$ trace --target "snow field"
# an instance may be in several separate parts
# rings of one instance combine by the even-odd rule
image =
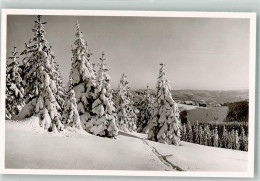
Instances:
[[[38,126],[37,121],[37,116],[29,119],[21,121],[6,121],[6,155],[5,164],[6,168],[51,169],[71,169],[94,170],[133,170],[154,171],[158,170],[177,171],[170,166],[172,165],[185,171],[240,171],[242,172],[247,170],[247,161],[248,153],[241,151],[211,147],[184,142],[179,146],[163,144],[147,140],[147,135],[133,132],[129,133],[120,132],[116,139],[112,139],[95,136],[85,132],[80,133],[73,130],[66,130],[61,134],[53,137],[52,133],[48,133]]]
[[[5,164],[6,168],[35,169],[72,169],[95,170],[172,170],[164,165],[152,152],[139,138],[133,138],[126,136],[121,136],[117,139],[112,139],[94,136],[93,135],[75,134],[71,133],[66,135],[54,136],[46,133],[40,134],[36,132],[30,124],[21,124],[21,122],[7,121],[6,124],[6,155]]]

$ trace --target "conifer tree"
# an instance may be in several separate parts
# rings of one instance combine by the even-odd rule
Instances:
[[[34,37],[26,44],[26,48],[21,54],[26,56],[23,60],[24,71],[25,93],[25,97],[24,95],[26,105],[24,107],[18,115],[16,119],[21,119],[35,115],[40,115],[43,123],[39,123],[46,129],[53,132],[57,131],[62,130],[61,118],[62,106],[64,102],[63,98],[64,94],[61,91],[65,89],[63,88],[62,80],[59,74],[58,68],[53,51],[52,51],[51,47],[45,37],[46,33],[43,25],[47,23],[41,21],[41,17],[42,16],[38,15],[33,29]]]
[[[207,141],[207,125],[204,125],[203,130],[203,134],[204,140],[203,138],[204,142],[202,144],[206,146],[208,146]]]
[[[75,91],[75,95],[77,100],[77,104],[78,110],[82,124],[83,128],[84,129],[89,132],[90,132],[89,128],[86,128],[86,124],[90,121],[92,117],[91,112],[92,114],[92,106],[94,99],[95,79],[96,74],[94,70],[94,64],[91,58],[91,54],[87,43],[84,39],[83,34],[80,30],[80,26],[78,22],[77,21],[76,28],[77,26],[77,31],[75,35],[76,39],[74,43],[76,47],[71,49],[73,57],[71,58],[72,64],[71,62],[71,67],[69,79],[69,89],[73,89]]]
[[[61,113],[59,112],[60,106],[57,101],[53,93],[52,86],[53,79],[52,81],[50,77],[45,68],[41,65],[39,68],[39,92],[42,92],[36,100],[36,104],[34,110],[35,113],[40,115],[42,119],[40,124],[43,128],[53,132],[62,131],[64,127],[62,123],[61,122]],[[50,124],[50,127],[45,126]],[[44,127],[42,126],[45,125]]]
[[[219,145],[219,137],[217,127],[215,127],[215,129],[213,131],[213,145],[214,147],[218,147]]]
[[[70,128],[75,128],[81,130],[82,130],[81,122],[80,119],[77,107],[77,102],[75,97],[75,93],[74,90],[70,90],[67,95],[65,103],[64,110],[62,117],[63,118],[62,120],[65,128],[72,127]]]
[[[248,151],[248,139],[245,133],[243,126],[241,126],[241,130],[240,141],[240,150],[244,151]]]
[[[154,101],[152,96],[150,94],[149,86],[147,86],[147,88],[145,92],[144,93],[143,98],[140,102],[138,106],[139,110],[139,113],[137,125],[138,129],[137,131],[140,132],[146,131],[146,129],[145,129],[148,124],[148,122],[151,118],[152,114],[153,102]]]
[[[206,146],[212,146],[211,137],[211,131],[209,125],[206,125],[204,128],[204,133],[205,137],[204,135],[205,139],[204,137],[204,142]]]
[[[40,65],[46,70],[49,75],[51,79],[51,87],[55,97],[58,102],[59,106],[60,106],[59,110],[60,112],[64,103],[64,95],[65,87],[62,81],[62,79],[59,71],[57,61],[56,63],[56,58],[52,50],[52,48],[45,37],[46,32],[45,32],[43,24],[44,25],[48,23],[40,21],[42,16],[38,15],[35,24],[34,28],[32,30],[34,34],[34,38],[30,39],[28,43],[25,43],[25,50],[20,54],[25,56],[24,60],[23,58],[24,76],[23,74],[25,85],[25,96],[24,96],[26,104],[33,100],[33,99],[39,95],[39,87],[37,86],[38,72]]]
[[[228,146],[228,132],[225,126],[224,125],[221,139],[221,147],[223,148],[227,148]]]
[[[160,63],[161,67],[159,71],[159,74],[156,87],[156,91],[153,112],[151,121],[149,122],[149,126],[148,139],[163,143],[178,145],[179,145],[180,141],[180,128],[179,111],[177,103],[172,99],[172,96],[170,91],[171,89],[170,85],[167,79],[166,80],[165,65]]]
[[[21,75],[22,71],[17,60],[19,57],[17,56],[18,52],[17,53],[16,48],[15,46],[13,51],[12,52],[12,56],[8,58],[11,62],[7,61],[6,74],[6,110],[5,108],[6,114],[6,118],[11,119],[12,115],[17,115],[21,110],[24,105],[24,100],[23,98],[24,94],[23,81]]]
[[[55,60],[54,62],[54,66],[55,72],[54,70],[54,75],[53,77],[56,84],[57,89],[56,96],[55,96],[63,111],[65,100],[66,89],[64,84],[63,81],[60,70],[59,71],[59,66]]]
[[[196,123],[193,127],[193,132],[194,136],[193,137],[194,141],[193,142],[197,144],[199,144],[199,128],[198,119]]]
[[[235,150],[239,150],[240,146],[240,142],[238,132],[238,130],[236,130],[234,136],[234,148]]]
[[[199,125],[198,133],[199,137],[199,144],[203,145],[205,143],[204,138],[205,140],[204,136],[204,132],[203,129],[201,125]]]
[[[102,58],[101,56],[100,61],[101,61],[99,71],[97,72],[96,83],[94,94],[94,101],[92,105],[92,117],[90,121],[86,123],[86,129],[91,133],[95,135],[103,136],[108,137],[114,137],[118,134],[118,130],[116,125],[117,119],[117,117],[114,104],[112,100],[112,89],[110,85],[110,81],[111,79],[109,75],[107,74],[108,70],[106,67],[104,53],[102,53]]]
[[[193,134],[192,127],[189,121],[187,121],[187,141],[193,143]]]
[[[187,141],[187,132],[186,125],[184,124],[182,125],[181,136],[181,140],[183,141]]]
[[[127,80],[125,79],[127,78],[125,74],[123,74],[120,80],[120,81],[117,92],[116,105],[116,111],[118,116],[118,120],[117,124],[119,129],[126,132],[130,131],[134,131],[137,129],[136,124],[137,118],[136,114],[136,110],[133,104],[132,93],[131,95],[129,84]]]
[[[233,139],[234,130],[230,131],[232,132],[228,132],[228,141],[227,146],[228,144],[227,148],[229,149],[232,149],[233,143],[234,142]]]
[[[230,134],[231,145],[231,149],[235,149],[236,147],[236,137],[235,139],[236,136],[235,129],[233,128]]]

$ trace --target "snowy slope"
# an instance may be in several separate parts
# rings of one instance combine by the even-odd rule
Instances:
[[[166,159],[174,165],[178,165],[182,170],[191,171],[221,171],[238,172],[236,171],[242,172],[247,171],[247,163],[248,153],[246,152],[234,150],[219,148],[212,147],[195,144],[186,142],[181,142],[181,146],[173,146],[163,145],[159,143],[148,141],[149,145],[154,147],[163,155],[168,155]]]
[[[55,136],[45,133],[37,133],[33,130],[29,130],[32,124],[21,124],[21,122],[14,122],[6,121],[6,168],[23,168],[46,169],[72,169],[115,170],[172,170],[164,165],[152,152],[146,145],[144,145],[140,139],[131,140],[129,136],[125,139],[120,139],[116,140],[89,135],[72,134],[68,136]]]
[[[43,131],[37,126],[37,117],[23,121],[6,121],[6,168],[60,169],[119,170],[177,170],[200,171],[246,171],[247,161],[247,152],[229,150],[225,149],[209,147],[183,142],[181,142],[181,146],[167,145],[146,140],[147,135],[135,133],[124,133],[120,132],[116,139],[111,139],[99,137],[87,134],[76,134],[72,132],[66,132],[66,134],[61,134],[57,136]]]

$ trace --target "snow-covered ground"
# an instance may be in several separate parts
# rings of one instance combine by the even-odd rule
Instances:
[[[135,133],[126,133],[120,132],[116,139],[103,138],[82,133],[77,133],[67,131],[65,134],[55,135],[41,131],[37,123],[37,117],[23,121],[6,121],[6,161],[5,159],[6,168],[20,168],[43,169],[73,169],[106,170],[170,170],[174,171],[178,170],[197,171],[235,171],[242,172],[247,170],[247,161],[248,153],[240,151],[209,147],[183,142],[181,142],[181,146],[166,145],[146,140],[146,135]]]
[[[227,171],[232,172],[243,172],[247,171],[248,156],[247,152],[240,151],[213,147],[206,146],[185,142],[181,142],[181,146],[175,147],[177,146],[170,146],[150,141],[147,141],[150,145],[156,148],[158,152],[159,152],[163,155],[168,155],[167,158],[173,165],[177,165],[179,167],[183,170],[190,171],[219,171],[223,172]]]
[[[140,139],[122,135],[115,139],[103,138],[91,135],[75,134],[72,133],[65,136],[58,135],[58,136],[51,135],[47,133],[37,133],[38,128],[31,129],[33,120],[29,120],[24,123],[20,122],[16,122],[6,121],[6,168],[22,168],[45,169],[82,169],[105,170],[172,170],[164,165],[153,153]]]

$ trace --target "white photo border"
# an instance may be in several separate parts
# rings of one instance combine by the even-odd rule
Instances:
[[[1,20],[1,55],[0,98],[0,153],[0,172],[4,174],[30,174],[53,175],[91,175],[114,176],[163,176],[170,177],[168,176],[181,177],[233,177],[254,178],[254,154],[255,132],[255,93],[256,49],[256,13],[252,12],[205,12],[163,11],[136,11],[102,10],[56,10],[34,9],[2,9]],[[7,25],[7,15],[40,15],[76,16],[117,16],[140,17],[177,17],[210,18],[245,18],[250,20],[250,27],[249,74],[249,136],[248,159],[248,168],[246,172],[225,172],[191,171],[174,172],[168,171],[132,171],[110,170],[69,170],[47,169],[6,169],[5,166],[5,80],[6,65]]]

